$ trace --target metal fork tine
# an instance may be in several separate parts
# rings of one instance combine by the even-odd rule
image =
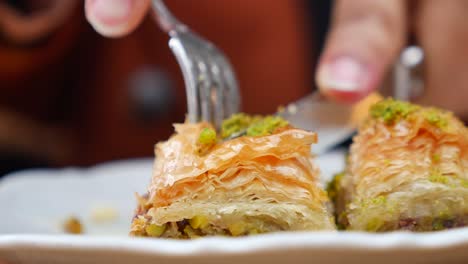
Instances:
[[[216,55],[216,59],[218,62],[219,68],[222,69],[221,74],[222,75],[226,85],[225,97],[223,98],[227,99],[225,103],[226,103],[225,109],[226,109],[225,115],[231,115],[235,113],[239,112],[240,104],[240,95],[237,82],[235,77],[233,69],[229,61],[225,57],[221,55]]]
[[[214,124],[217,129],[220,129],[222,121],[226,117],[225,115],[226,95],[225,97],[226,84],[218,62],[215,60],[215,56],[210,56],[211,64],[210,68],[213,78],[213,82],[211,98],[213,106],[213,116]]]
[[[210,67],[209,62],[206,61],[205,54],[200,53],[201,57],[197,57],[197,64],[199,71],[198,87],[200,99],[201,113],[202,120],[209,122],[212,122],[212,118],[211,116],[212,112],[211,107],[212,104],[211,99],[211,94],[210,92],[212,84],[212,79],[210,71],[207,67]]]
[[[198,93],[196,76],[198,76],[198,72],[196,72],[196,67],[192,64],[193,62],[189,57],[186,49],[179,38],[180,37],[172,37],[169,42],[169,46],[173,52],[181,68],[186,88],[188,118],[190,122],[198,122],[200,114],[199,97]]]
[[[185,83],[187,98],[188,117],[190,122],[197,122],[201,120],[205,120],[211,122],[219,129],[223,119],[239,110],[240,102],[240,97],[237,82],[230,64],[221,51],[217,49],[214,45],[202,38],[191,32],[188,27],[183,24],[171,14],[164,4],[162,0],[153,0],[153,9],[158,23],[171,37],[169,44],[181,68]]]

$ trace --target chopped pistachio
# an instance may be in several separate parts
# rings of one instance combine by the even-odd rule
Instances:
[[[200,237],[193,228],[189,226],[185,226],[184,230],[183,230],[185,234],[187,234],[189,238],[196,238]]]
[[[433,108],[429,109],[428,109],[424,112],[424,116],[427,122],[431,123],[430,124],[442,129],[444,129],[446,128],[448,124],[448,119],[443,116],[443,112],[440,110]]]
[[[386,197],[380,195],[380,196],[377,197],[371,200],[371,203],[374,204],[382,204],[386,202]]]
[[[217,139],[216,131],[214,129],[210,128],[203,128],[199,135],[198,142],[201,144],[207,145],[211,145],[216,143]]]
[[[332,180],[328,183],[326,190],[329,197],[331,201],[335,202],[337,197],[337,195],[341,186],[341,181],[345,174],[345,172],[341,172],[334,175]]]
[[[245,223],[241,222],[237,222],[228,226],[228,228],[230,232],[233,236],[238,236],[244,234],[246,230],[246,226]]]
[[[201,228],[205,228],[209,223],[207,218],[204,216],[200,215],[196,215],[191,219],[189,221],[190,226],[195,229]]]
[[[259,116],[250,116],[243,113],[239,113],[233,115],[229,118],[223,121],[221,129],[221,136],[223,139],[235,137],[238,135],[257,136],[261,136],[268,135],[272,133],[278,128],[284,127],[288,125],[288,122],[284,119],[278,116],[267,116],[263,117]]]
[[[378,205],[382,205],[386,203],[387,201],[386,197],[381,195],[377,196],[377,197],[365,200],[362,203],[362,207],[365,208],[366,208],[372,205],[373,206]]]
[[[384,225],[384,221],[382,219],[378,218],[373,218],[367,223],[366,230],[369,231],[377,231]]]
[[[419,107],[410,103],[402,101],[395,100],[391,98],[380,101],[373,105],[370,109],[370,115],[374,118],[383,120],[387,124],[391,124],[401,118],[406,118],[410,114],[415,111],[419,109]]]
[[[252,123],[247,129],[247,135],[250,136],[263,136],[268,135],[272,133],[278,128],[284,127],[288,125],[288,122],[284,119],[278,116],[267,116],[257,121]]]
[[[448,184],[448,180],[447,176],[442,175],[439,170],[432,170],[432,171],[429,177],[429,181],[436,183],[447,184]]]
[[[234,134],[241,132],[241,131],[246,129],[250,125],[252,121],[252,117],[249,116],[243,113],[239,113],[232,115],[230,118],[226,119],[222,122],[221,131],[221,137],[223,138],[227,138]]]
[[[436,163],[440,161],[440,155],[435,153],[435,154],[432,155],[432,161]]]
[[[197,148],[196,150],[199,155],[202,155],[209,151],[216,143],[217,141],[217,136],[216,131],[212,128],[203,128],[200,133],[199,136],[197,144]]]
[[[154,237],[158,237],[162,235],[165,231],[166,229],[166,225],[161,225],[151,224],[147,226],[146,226],[145,230],[148,235]]]

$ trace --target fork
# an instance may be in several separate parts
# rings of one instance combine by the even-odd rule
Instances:
[[[197,35],[170,13],[162,0],[152,0],[152,3],[154,16],[160,27],[170,36],[169,45],[181,69],[186,87],[188,118],[190,122],[209,121],[219,130],[223,119],[239,111],[240,105],[240,97],[237,80],[234,72],[230,63],[224,54],[210,42]]]

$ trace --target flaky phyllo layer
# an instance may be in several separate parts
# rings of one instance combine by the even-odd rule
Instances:
[[[176,237],[181,238],[208,235],[242,235],[283,230],[311,230],[334,229],[334,223],[326,206],[328,201],[326,194],[318,185],[319,169],[313,164],[309,146],[317,140],[316,134],[287,126],[282,127],[264,135],[249,136],[245,135],[230,139],[219,140],[207,147],[200,144],[200,140],[207,130],[213,128],[207,123],[189,124],[189,123],[175,125],[176,134],[167,141],[157,144],[152,182],[148,190],[148,197],[140,199],[140,206],[132,225],[132,234],[146,236]]]
[[[357,230],[380,231],[400,229],[407,229],[419,231],[436,230],[458,226],[464,226],[468,213],[468,135],[466,127],[450,113],[434,108],[425,108],[407,103],[387,99],[375,105],[371,110],[371,118],[361,126],[351,147],[346,172],[337,178],[333,192],[337,194],[336,201],[339,222],[349,229]]]

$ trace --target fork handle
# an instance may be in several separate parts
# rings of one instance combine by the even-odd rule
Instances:
[[[408,46],[402,50],[399,58],[394,66],[393,78],[394,84],[394,92],[393,96],[397,99],[402,100],[409,101],[418,97],[424,92],[424,87],[423,76],[418,76],[418,73],[420,73],[424,62],[424,52],[422,48],[418,46],[414,45],[412,46]]]
[[[175,34],[178,32],[185,32],[187,28],[185,25],[176,18],[172,14],[168,9],[162,0],[152,0],[152,3],[154,16],[159,25],[166,33],[171,34],[169,35]]]

